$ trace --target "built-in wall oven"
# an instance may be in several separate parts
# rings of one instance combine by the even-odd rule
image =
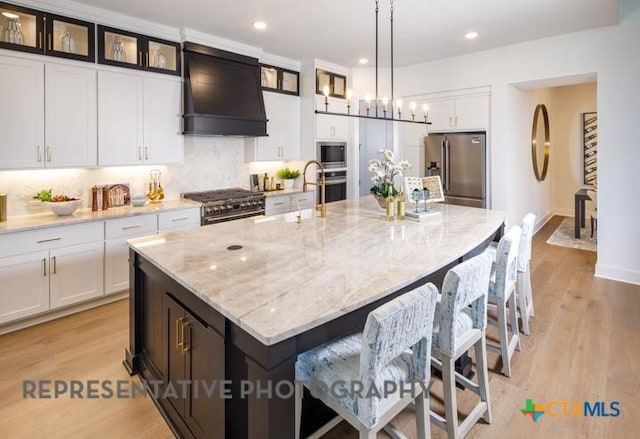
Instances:
[[[347,147],[347,142],[317,142],[318,153],[318,157],[325,171],[325,201],[328,202],[343,200],[347,198]],[[318,203],[320,203],[320,193],[318,190]],[[317,178],[320,179],[320,173]]]

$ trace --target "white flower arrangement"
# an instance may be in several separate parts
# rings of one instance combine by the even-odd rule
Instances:
[[[369,190],[372,194],[384,197],[388,196],[389,188],[391,186],[392,195],[395,196],[399,193],[393,186],[394,176],[403,176],[403,171],[411,168],[410,163],[405,160],[395,163],[395,157],[393,151],[387,149],[378,151],[383,156],[383,160],[375,159],[368,160],[368,170],[373,173],[371,180],[373,187]]]

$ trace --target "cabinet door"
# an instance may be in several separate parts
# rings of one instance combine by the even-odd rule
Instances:
[[[185,363],[187,351],[185,350],[184,341],[187,323],[186,314],[183,308],[168,295],[164,294],[164,314],[163,319],[165,323],[165,338],[167,355],[166,360],[167,362],[164,368],[165,375],[164,384],[169,385],[177,386],[178,383],[187,379]],[[181,392],[176,392],[176,395],[167,392],[167,398],[180,415],[184,414],[186,403],[186,399],[182,397]]]
[[[172,79],[144,78],[144,161],[148,164],[154,164],[175,163],[183,161],[183,138],[181,134],[181,84],[179,80]]]
[[[105,294],[110,294],[129,289],[129,248],[125,238],[105,241]]]
[[[103,265],[104,241],[100,241],[50,251],[50,286],[51,308],[61,307],[86,300],[92,298],[102,296],[104,289]]]
[[[198,319],[187,313],[186,320],[188,326],[185,332],[186,338],[185,342],[188,353],[186,357],[186,376],[191,384],[186,404],[184,416],[185,421],[196,437],[210,437],[221,438],[225,437],[225,413],[224,406],[225,400],[218,397],[219,391],[210,396],[204,395],[203,383],[209,384],[216,383],[222,385],[225,375],[224,342],[223,337],[211,328],[202,324]],[[194,383],[199,389],[193,388]]]
[[[97,108],[96,73],[95,69],[78,67],[48,63],[46,67],[46,97],[45,101],[46,129],[46,147],[45,154],[47,167],[93,166],[97,165],[97,137],[96,114]]]
[[[279,98],[276,94],[264,91],[263,95],[267,120],[267,137],[260,137],[256,139],[256,160],[262,161],[281,160],[279,147],[281,142],[280,138],[279,107]]]
[[[316,138],[320,140],[346,140],[348,133],[348,118],[339,116],[317,114],[316,121]]]
[[[279,196],[268,196],[265,201],[265,215],[275,215],[283,213],[289,212],[291,207],[291,198],[287,195],[283,195]]]
[[[295,97],[285,96],[281,96],[278,114],[278,122],[280,126],[280,139],[281,155],[280,160],[296,160],[300,158],[301,130],[300,132],[301,120],[300,98]]]
[[[0,324],[45,311],[49,309],[49,279],[47,275],[48,263],[48,252],[36,252],[23,255],[0,258],[0,277],[2,284],[0,291]]]
[[[143,77],[118,73],[98,71],[98,165],[130,165],[143,163]]]
[[[457,98],[455,102],[455,118],[454,120],[456,129],[463,129],[467,130],[480,129],[484,130],[488,129],[489,115],[489,96],[469,96]]]
[[[2,101],[0,108],[0,169],[40,168],[44,166],[44,63],[4,56],[0,56],[0,94]]]
[[[454,128],[454,100],[439,100],[441,101],[428,102],[429,108],[429,113],[428,120],[431,124],[428,129],[432,131],[449,130]],[[416,119],[420,116],[416,115]]]

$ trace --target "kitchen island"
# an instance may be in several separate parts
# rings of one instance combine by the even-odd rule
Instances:
[[[357,200],[335,202],[327,206],[327,218],[311,217],[299,222],[267,217],[250,218],[184,231],[131,240],[131,314],[130,345],[126,352],[125,366],[149,383],[161,382],[160,389],[171,390],[155,392],[157,406],[176,432],[184,437],[273,438],[294,438],[294,400],[290,393],[296,355],[320,344],[363,328],[368,312],[385,302],[428,281],[439,284],[449,268],[478,253],[502,234],[504,219],[503,212],[441,204],[434,207],[440,212],[421,222],[406,220],[386,221],[383,212],[372,197],[365,197]],[[309,429],[312,422],[305,418],[302,429]],[[184,393],[177,383],[186,386]]]

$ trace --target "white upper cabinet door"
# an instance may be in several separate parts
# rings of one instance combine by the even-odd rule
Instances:
[[[255,160],[261,161],[280,160],[279,147],[281,135],[280,130],[281,125],[280,121],[279,106],[279,96],[275,93],[263,92],[264,103],[267,122],[267,132],[268,136],[256,138],[256,145]]]
[[[441,100],[439,101],[428,102],[429,110],[428,120],[431,124],[428,129],[432,131],[449,130],[455,128],[454,121],[455,123],[455,106],[453,100]],[[420,115],[422,111],[420,107],[417,111]],[[416,118],[420,117],[418,114]]]
[[[469,130],[488,130],[489,126],[489,96],[484,95],[482,96],[476,96],[460,97],[455,100],[455,128]]]
[[[316,114],[316,140],[337,140],[346,141],[348,136],[348,117],[330,115]]]
[[[83,68],[66,65],[47,63],[45,67],[46,71],[46,93],[45,106],[46,124],[45,167],[97,166],[97,122],[96,117],[97,107],[96,70],[91,68]]]
[[[2,98],[0,108],[0,169],[42,168],[44,164],[44,63],[36,61],[0,56],[0,94]]]
[[[183,163],[183,137],[181,133],[181,81],[174,78],[144,78],[144,140],[143,159],[146,164]]]
[[[128,165],[144,163],[143,121],[144,97],[144,83],[143,78],[136,75],[99,71],[98,76],[98,161],[99,165]],[[157,129],[164,129],[162,126]]]
[[[301,115],[300,98],[296,96],[281,95],[278,115],[280,128],[280,153],[281,155],[280,160],[296,160],[300,158],[301,130],[300,131],[301,121]]]

